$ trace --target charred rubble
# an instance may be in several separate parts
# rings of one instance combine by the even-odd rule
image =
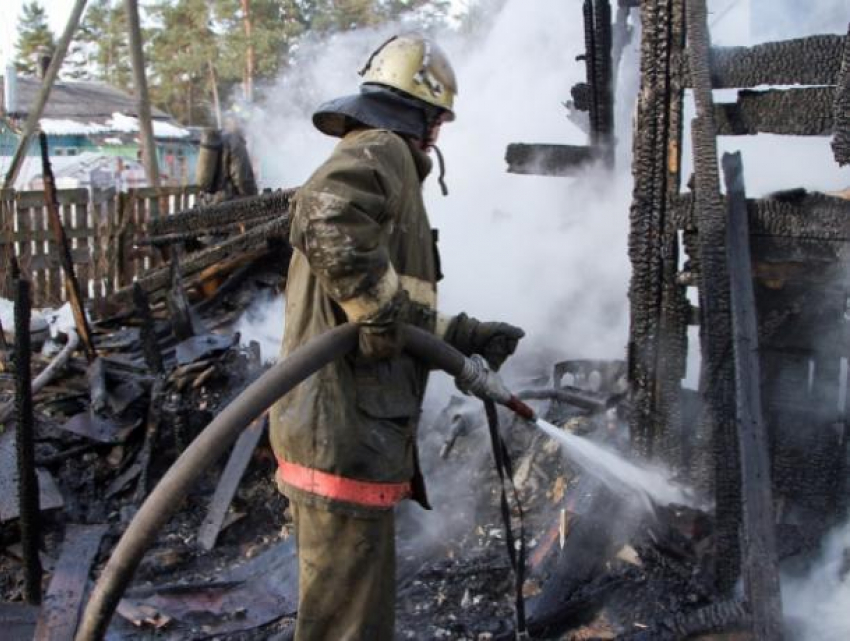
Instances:
[[[612,487],[564,456],[558,444],[506,411],[500,411],[500,431],[511,457],[518,502],[511,502],[510,528],[525,535],[527,574],[522,590],[530,635],[542,639],[651,641],[706,638],[776,639],[789,636],[779,600],[778,564],[814,553],[830,528],[846,518],[848,473],[846,385],[849,206],[846,194],[821,194],[795,188],[761,198],[747,197],[740,156],[717,159],[717,136],[768,134],[831,136],[836,163],[847,163],[850,37],[826,35],[748,47],[712,48],[703,0],[620,0],[614,12],[608,0],[585,0],[586,81],[573,90],[570,118],[587,118],[588,146],[512,145],[506,153],[510,171],[564,176],[596,162],[610,168],[614,161],[614,84],[624,49],[640,19],[641,85],[636,114],[629,252],[632,266],[629,350],[624,361],[541,361],[520,394],[550,423],[632,459],[663,466],[697,494],[689,504],[661,504]],[[68,284],[37,276],[34,291],[22,275],[38,266],[24,251],[26,227],[6,225],[11,209],[26,199],[3,193],[4,237],[0,254],[14,272],[15,328],[0,344],[0,620],[7,638],[72,639],[93,581],[151,488],[200,430],[267,367],[256,343],[244,345],[234,324],[257,299],[280,293],[285,282],[289,206],[294,189],[206,207],[178,207],[170,216],[141,216],[137,196],[118,201],[117,254],[136,248],[138,273],[110,267],[112,289],[92,300],[74,281],[75,253],[61,265]],[[297,595],[295,548],[285,501],[271,481],[275,466],[262,417],[242,433],[226,460],[215,461],[145,556],[111,623],[109,638],[287,639],[292,634]],[[478,401],[456,396],[422,429],[422,463],[432,471],[435,515],[401,509],[398,543],[398,637],[405,639],[511,639],[515,635],[514,571],[506,553],[499,483],[488,446],[486,414]],[[43,336],[28,318],[34,297],[62,290],[76,316],[42,351]],[[699,389],[682,385],[689,349],[701,354]],[[61,231],[63,199],[46,179],[45,204]],[[685,90],[693,90],[697,116],[685,140]],[[736,102],[715,104],[712,88],[740,88]],[[683,154],[693,154],[694,176],[682,176]],[[691,325],[700,327],[699,346],[687,340]],[[696,288],[698,306],[689,301],[687,288]],[[59,232],[50,241],[69,248]]]

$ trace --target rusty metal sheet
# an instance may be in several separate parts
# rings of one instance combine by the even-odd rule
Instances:
[[[18,486],[17,453],[15,441],[16,429],[12,428],[0,435],[0,523],[19,517]],[[37,469],[40,492],[40,509],[44,511],[60,508],[64,506],[64,501],[52,476],[47,470]]]
[[[191,337],[177,344],[176,349],[176,357],[178,365],[184,365],[201,359],[215,353],[224,351],[236,344],[238,336],[234,335],[205,334],[207,335],[195,336]]]
[[[185,638],[187,627],[193,629],[202,628],[205,637],[227,634],[254,629],[285,617],[291,617],[296,613],[298,577],[294,536],[273,546],[248,562],[206,582],[190,585],[181,584],[159,586],[135,591],[122,599],[118,611],[122,616],[129,615],[131,619],[141,611],[149,622],[169,620],[169,638]]]
[[[28,605],[21,603],[5,603],[0,603],[0,630],[2,630],[2,638],[8,641],[30,641],[33,637],[34,632],[39,612],[39,607]]]
[[[38,620],[33,641],[73,641],[81,610],[81,606],[88,582],[91,566],[96,556],[102,540],[108,529],[108,525],[69,525],[66,530],[66,536],[62,546],[61,554],[51,578]]]
[[[138,426],[140,422],[122,423],[100,416],[89,410],[75,415],[59,427],[64,430],[102,443],[112,444],[124,442],[131,432]]]
[[[229,507],[254,451],[267,426],[268,419],[265,415],[255,421],[242,433],[234,446],[218,485],[209,505],[206,517],[199,530],[198,537],[198,542],[203,549],[209,551],[214,547],[223,524]]]

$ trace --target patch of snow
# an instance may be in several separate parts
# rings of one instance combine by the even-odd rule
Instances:
[[[111,131],[130,133],[139,132],[139,119],[116,112],[106,122]],[[158,138],[182,138],[190,136],[189,130],[160,120],[153,120],[154,136]]]
[[[91,135],[109,132],[110,128],[99,124],[88,122],[88,123],[77,120],[67,119],[60,119],[42,118],[39,122],[42,131],[49,135]]]

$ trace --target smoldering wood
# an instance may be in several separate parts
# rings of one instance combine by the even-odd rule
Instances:
[[[42,596],[41,584],[42,571],[39,553],[41,539],[40,500],[39,487],[35,464],[33,399],[31,385],[31,358],[30,329],[31,303],[29,293],[29,281],[18,277],[14,309],[15,327],[15,386],[17,470],[17,496],[19,504],[19,523],[25,571],[24,595],[28,604],[40,604]]]
[[[34,641],[66,641],[72,639],[76,630],[92,564],[99,549],[102,540],[108,529],[108,525],[71,525],[67,527],[60,557],[53,571],[46,595],[45,603],[40,612],[34,636]]]
[[[799,240],[825,241],[839,243],[850,242],[850,201],[840,197],[800,189],[780,192],[764,198],[746,200],[750,235],[760,237],[780,237]],[[671,217],[679,230],[694,230],[697,226],[694,194],[683,194],[672,202]]]
[[[108,401],[108,396],[106,384],[106,376],[104,363],[102,359],[97,358],[89,365],[86,376],[90,389],[90,398],[91,408],[96,412],[101,412],[106,409]]]
[[[171,286],[166,297],[167,306],[172,327],[172,331],[177,339],[182,341],[196,334],[190,306],[183,288],[180,264],[181,250],[175,246],[171,251]]]
[[[737,102],[715,104],[715,121],[718,135],[755,135],[761,133],[810,136],[830,136],[834,128],[833,108],[837,91],[832,87],[811,87],[813,88],[773,89],[762,91],[746,90],[739,92]]]
[[[762,410],[758,328],[749,241],[749,231],[741,156],[737,153],[723,155],[723,168],[728,197],[728,222],[727,255],[730,277],[730,293],[733,335],[736,393],[737,437],[741,463],[742,547],[742,570],[745,593],[752,617],[752,630],[757,641],[781,641],[783,622],[774,524],[773,501],[769,455],[770,444]]]
[[[140,470],[134,497],[134,504],[141,504],[148,491],[149,469],[156,437],[159,430],[162,414],[162,410],[164,386],[164,376],[158,376],[152,385],[148,412],[146,419],[144,439],[142,447],[137,459]]]
[[[236,199],[213,205],[200,206],[151,221],[148,229],[151,239],[162,238],[172,235],[192,234],[196,236],[232,229],[236,225],[255,223],[259,221],[266,221],[288,215],[290,204],[296,189],[286,189],[249,197]]]
[[[723,592],[732,591],[740,572],[740,544],[738,533],[741,512],[739,455],[734,420],[735,397],[733,368],[730,353],[732,332],[731,327],[729,277],[725,246],[727,237],[726,214],[721,200],[710,64],[710,44],[705,0],[695,0],[688,4],[687,19],[689,60],[697,115],[692,126],[692,139],[695,173],[695,198],[698,221],[698,249],[700,264],[700,285],[699,290],[701,355],[700,390],[703,396],[702,431],[711,435],[714,464],[713,484],[717,524],[716,549],[718,585]]]
[[[761,44],[752,46],[712,47],[710,51],[710,80],[712,88],[745,88],[763,85],[834,85],[839,75],[845,36],[828,34]],[[689,85],[695,86],[694,67],[697,63],[689,57],[690,65]]]
[[[155,329],[148,298],[146,293],[138,283],[134,283],[132,287],[133,304],[137,315],[141,321],[140,333],[143,355],[148,368],[153,374],[161,374],[164,369],[162,356]]]
[[[600,158],[592,147],[569,145],[510,143],[507,148],[505,159],[508,164],[508,173],[567,177],[576,175]]]
[[[832,147],[837,164],[842,165],[850,164],[850,31],[848,31],[843,52],[833,108],[834,118],[834,137],[832,141]]]
[[[204,270],[227,261],[235,261],[244,262],[248,257],[255,258],[267,252],[269,239],[280,239],[284,240],[288,238],[290,221],[288,216],[283,216],[255,227],[245,233],[187,257],[182,266],[184,286],[193,286],[199,282],[199,278]],[[136,280],[133,286],[137,285],[150,296],[161,298],[171,282],[171,275],[169,266],[153,270]],[[125,287],[115,293],[112,299],[115,304],[124,304],[132,295],[132,287]]]
[[[633,448],[648,459],[674,441],[670,436],[677,434],[677,399],[685,353],[683,339],[687,326],[682,308],[683,288],[672,287],[665,276],[677,257],[677,238],[667,223],[669,194],[678,191],[681,129],[680,107],[683,88],[681,60],[684,43],[684,7],[682,1],[643,3],[641,10],[641,80],[635,124],[634,156],[632,167],[634,186],[630,214],[629,255],[632,271],[629,293],[630,321],[628,352],[628,375],[630,386],[629,422]]]
[[[252,423],[239,437],[232,450],[213,496],[209,503],[206,516],[198,532],[198,542],[202,549],[209,551],[214,548],[224,522],[227,512],[256,447],[268,424],[268,416],[263,416]]]

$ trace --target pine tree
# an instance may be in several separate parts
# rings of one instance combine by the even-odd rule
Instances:
[[[211,103],[214,92],[211,81],[218,58],[219,43],[213,28],[211,8],[205,0],[178,0],[174,2],[161,2],[149,8],[160,27],[150,31],[146,39],[149,45],[146,52],[149,65],[149,76],[152,99],[160,106],[186,125],[211,124],[213,111]]]
[[[16,58],[15,63],[19,72],[26,75],[36,75],[38,68],[38,56],[43,49],[52,54],[55,47],[55,41],[54,36],[48,26],[45,10],[37,0],[33,0],[23,5],[21,18],[19,18],[18,27],[19,36],[16,45]]]
[[[89,4],[80,27],[80,34],[75,43],[75,47],[79,54],[75,53],[74,60],[81,56],[84,62],[77,66],[82,68],[75,71],[75,76],[104,82],[125,90],[131,86],[132,72],[128,47],[128,29],[125,9],[122,0],[95,0]]]

